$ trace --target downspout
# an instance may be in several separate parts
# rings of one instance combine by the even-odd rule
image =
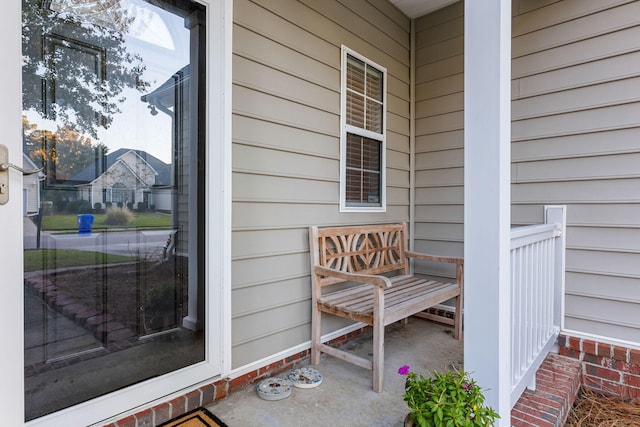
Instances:
[[[409,224],[410,230],[409,247],[411,251],[415,250],[415,200],[416,188],[415,177],[416,173],[415,168],[415,155],[416,151],[415,142],[415,74],[416,53],[415,42],[416,37],[415,32],[415,19],[411,19],[410,24],[410,90],[409,94],[410,98],[409,102],[410,112],[409,122],[410,126],[409,130],[410,166],[409,177],[410,181],[409,196]],[[413,261],[410,268],[413,275]]]

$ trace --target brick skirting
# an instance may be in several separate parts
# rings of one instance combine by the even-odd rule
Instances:
[[[511,426],[516,427],[560,427],[565,424],[569,411],[573,404],[582,382],[581,365],[579,361],[556,354],[549,353],[536,374],[536,391],[525,389],[511,412]]]
[[[549,354],[536,375],[537,391],[526,390],[512,410],[511,424],[515,427],[535,426],[540,427],[559,427],[565,424],[569,409],[573,404],[580,387],[587,387],[597,393],[626,400],[640,398],[640,350],[577,336],[563,334],[558,337],[559,354]]]
[[[558,340],[560,354],[580,361],[582,365],[583,385],[598,393],[623,399],[640,399],[640,349],[633,349],[618,345],[581,337],[562,334]]]

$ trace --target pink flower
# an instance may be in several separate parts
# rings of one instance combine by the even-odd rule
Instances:
[[[398,369],[398,373],[401,375],[408,375],[410,371],[410,367],[408,365],[404,365]]]

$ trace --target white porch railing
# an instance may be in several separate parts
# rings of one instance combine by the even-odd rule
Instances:
[[[513,228],[511,232],[511,406],[513,407],[526,387],[535,389],[535,374],[549,351],[555,343],[563,323],[566,210],[566,206],[545,206],[545,224]]]

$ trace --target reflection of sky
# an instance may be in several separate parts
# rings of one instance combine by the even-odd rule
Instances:
[[[139,0],[129,0],[130,8],[135,8],[137,16],[142,16],[140,23],[132,25],[132,34],[125,37],[128,49],[141,55],[147,68],[142,78],[151,84],[146,93],[151,92],[163,83],[177,71],[189,62],[189,31],[184,27],[184,19]],[[145,94],[128,88],[124,93],[126,100],[121,107],[122,112],[115,116],[112,124],[109,129],[100,129],[98,133],[101,142],[105,143],[111,151],[121,148],[130,148],[141,149],[168,163],[171,163],[172,125],[170,117],[162,113],[154,116],[150,114],[147,103],[141,102],[140,97]]]
[[[133,23],[129,26],[127,34],[133,37],[158,46],[171,50],[176,49],[170,32],[165,22],[173,18],[169,15],[163,19],[159,13],[163,11],[154,11],[146,4],[140,4],[140,1],[125,0],[121,3],[127,10],[127,16],[135,16],[136,18]]]
[[[105,144],[111,152],[121,148],[141,149],[167,163],[171,162],[172,127],[171,118],[162,112],[151,116],[147,103],[140,101],[141,96],[154,90],[189,62],[189,32],[184,25],[184,19],[165,11],[142,0],[122,0],[121,4],[128,14],[135,14],[136,20],[130,27],[125,37],[127,48],[130,52],[140,54],[146,67],[143,77],[151,86],[143,93],[131,88],[125,89],[122,94],[126,99],[120,106],[121,112],[113,117],[113,121],[108,129],[98,128],[98,141]],[[56,130],[56,122],[43,119],[35,112],[27,112],[27,117],[31,123],[37,124],[40,129]],[[68,2],[58,0],[59,7],[64,7]]]

